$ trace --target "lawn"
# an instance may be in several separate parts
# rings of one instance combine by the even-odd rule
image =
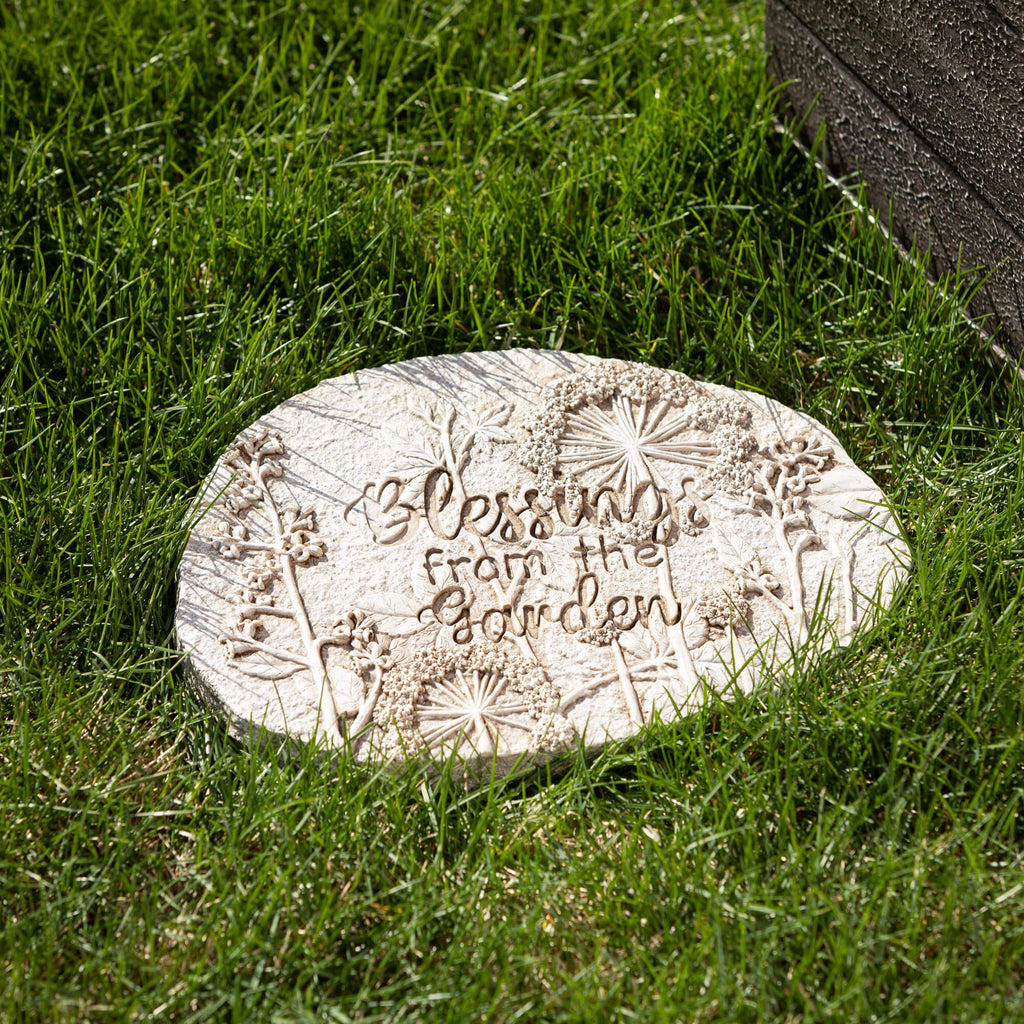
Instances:
[[[332,2],[10,0],[0,6],[0,369],[3,391],[0,504],[0,1021],[44,1021],[891,1021],[1024,1019],[1024,387],[962,320],[956,300],[977,283],[969,273],[934,291],[918,266],[903,262],[777,126],[778,97],[764,73],[762,7],[749,2],[375,0]],[[914,552],[909,581],[892,610],[850,647],[733,704],[714,700],[677,727],[654,726],[639,747],[611,749],[592,763],[477,790],[306,758],[278,763],[238,748],[185,685],[173,643],[174,575],[199,483],[232,438],[258,415],[323,378],[419,355],[508,346],[545,347],[624,357],[763,392],[820,418],[888,492]]]

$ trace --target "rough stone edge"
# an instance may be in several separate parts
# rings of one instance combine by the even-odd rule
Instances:
[[[729,684],[720,690],[703,689],[699,701],[673,721],[661,720],[668,726],[678,725],[712,699],[757,699],[759,693],[770,690],[779,678],[793,674],[797,661],[813,650],[816,658],[853,642],[861,633],[874,627],[899,595],[899,590],[906,585],[912,553],[895,512],[874,480],[852,460],[838,437],[822,421],[760,393],[702,380],[695,382],[713,395],[721,391],[734,393],[771,417],[773,406],[810,422],[846,454],[848,462],[871,482],[899,531],[897,537],[906,551],[906,562],[895,559],[893,565],[898,578],[889,588],[890,600],[884,603],[885,575],[881,576],[872,595],[863,594],[872,612],[847,638],[834,634],[831,646],[820,649],[822,623],[803,646],[780,657],[773,651],[776,663],[771,674],[763,674],[752,691],[727,696],[736,685],[739,673],[733,673]],[[178,637],[177,606],[181,590],[181,560],[175,570],[175,620],[172,632],[173,645],[182,653],[177,667],[185,684],[199,700],[203,709],[224,726],[229,737],[256,755],[290,760],[309,747],[309,740],[299,740],[286,733],[279,734],[233,714],[204,678]],[[490,783],[517,782],[539,773],[564,774],[579,756],[591,764],[611,745],[620,748],[643,744],[647,729],[625,736],[606,735],[592,742],[584,732],[573,747],[562,750],[493,758],[487,772],[474,771],[461,757],[448,758],[453,762],[464,761],[463,781],[469,789]],[[388,376],[391,366],[408,367],[421,362],[436,366],[439,360],[457,365],[467,357],[481,364],[518,351],[548,353],[543,349],[507,349],[416,357],[398,364],[384,364],[325,379],[306,390],[281,401],[242,430],[248,432],[259,428],[269,414],[326,384],[348,378]],[[347,742],[339,749],[317,751],[317,760],[332,763],[343,757],[370,772],[384,770],[392,774],[418,770],[427,781],[437,781],[446,764],[424,753],[402,761],[357,760]],[[188,537],[213,504],[205,500],[220,463],[237,438],[238,434],[223,449],[204,478],[188,511]],[[609,362],[630,363],[636,360],[600,357],[581,353],[556,353],[578,368]],[[679,369],[655,367],[664,372],[689,376]],[[498,769],[508,763],[509,771]]]

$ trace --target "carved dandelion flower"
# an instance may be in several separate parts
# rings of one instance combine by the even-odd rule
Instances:
[[[398,731],[384,742],[395,753],[396,746],[423,747],[433,751],[458,748],[465,740],[479,756],[488,757],[500,747],[503,734],[514,728],[533,736],[537,722],[554,716],[558,698],[557,690],[538,667],[517,653],[485,644],[473,644],[458,652],[435,647],[422,649],[384,677],[383,692],[373,715],[376,723],[389,732]]]
[[[509,680],[494,670],[468,667],[464,669],[457,668],[430,688],[415,709],[423,741],[429,748],[450,744],[456,745],[464,738],[470,742],[478,754],[486,756],[494,752],[500,731],[509,727],[531,731],[533,723],[526,724],[517,717],[529,713],[531,707],[522,696],[510,691]]]
[[[707,469],[720,451],[712,441],[694,438],[690,418],[665,398],[636,400],[617,394],[605,403],[584,405],[566,415],[564,429],[558,439],[559,463],[577,472],[595,476],[587,481],[599,486],[611,483],[620,493],[633,494],[641,484],[649,483],[661,487],[668,485],[659,462]]]
[[[670,467],[681,466],[698,470],[701,478],[719,487],[730,473],[745,480],[746,462],[757,445],[747,429],[751,412],[740,403],[728,398],[713,398],[682,374],[669,375],[646,367],[620,364],[575,374],[549,385],[539,406],[526,421],[528,439],[519,447],[518,460],[537,474],[541,494],[550,499],[558,482],[565,486],[567,499],[575,498],[579,485],[601,488],[607,485],[630,498],[645,484],[663,490],[670,486],[667,477]]]

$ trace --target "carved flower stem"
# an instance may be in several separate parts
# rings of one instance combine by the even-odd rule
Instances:
[[[248,619],[264,616],[268,616],[291,619],[295,619],[294,611],[290,608],[280,608],[276,606],[267,604],[251,604],[243,606],[239,613],[241,618]]]
[[[838,562],[840,575],[840,591],[843,610],[844,635],[852,634],[856,626],[856,615],[857,611],[852,574],[854,554],[853,548],[849,541],[833,533],[829,536],[828,547]]]
[[[790,591],[791,607],[775,598],[775,603],[780,606],[796,635],[795,640],[796,646],[802,646],[808,639],[810,630],[806,610],[806,594],[800,568],[800,556],[803,550],[817,539],[816,534],[808,532],[800,535],[794,544],[790,543],[788,532],[790,525],[786,520],[787,514],[784,507],[786,496],[786,482],[790,475],[780,466],[773,486],[764,472],[758,471],[757,476],[771,508],[770,519],[777,546],[785,561]],[[762,592],[768,597],[768,592],[762,588]]]
[[[350,729],[350,734],[354,741],[369,724],[372,720],[374,709],[379,698],[383,687],[383,671],[378,667],[374,668],[374,680],[369,693],[353,723]]]
[[[230,546],[236,548],[242,555],[246,555],[256,553],[267,553],[272,554],[276,552],[274,546],[265,543],[261,541],[255,541],[236,539],[230,540]],[[234,517],[237,521],[239,518],[237,514]]]
[[[312,629],[296,578],[294,561],[285,547],[285,533],[277,505],[257,458],[250,461],[250,472],[260,488],[269,511],[275,542],[274,546],[279,558],[282,579],[286,588],[294,614],[294,618],[307,653],[306,661],[317,689],[316,697],[318,708],[317,732],[321,735],[329,746],[339,745],[341,738],[339,727],[339,715],[335,704],[322,654],[322,649]]]
[[[806,623],[803,606],[803,583],[800,575],[798,562],[788,540],[786,527],[777,514],[773,514],[772,526],[778,547],[785,560],[790,591],[791,606],[788,617],[797,628],[797,639],[800,644],[806,639]]]
[[[797,538],[795,544],[790,544],[785,522],[780,518],[773,515],[772,524],[778,546],[785,559],[790,589],[792,606],[788,613],[788,618],[796,628],[798,646],[804,644],[809,637],[809,627],[806,610],[804,585],[800,570],[800,556],[804,548],[814,541],[814,534],[804,534]]]
[[[303,656],[283,648],[260,641],[244,637],[237,637],[226,634],[227,638],[245,646],[248,650],[261,652],[281,660],[295,664],[296,668],[291,671],[298,671],[307,666],[309,660]]]
[[[676,596],[669,563],[669,554],[667,545],[658,545],[661,561],[658,569],[659,575],[659,586],[662,594],[675,602],[679,608],[679,616],[674,625],[666,625],[669,640],[676,658],[679,675],[687,691],[687,695],[695,694],[700,686],[700,678],[686,642],[683,630],[683,623],[694,602],[691,598],[684,605]]]
[[[618,639],[613,639],[611,644],[615,660],[616,670],[626,703],[630,721],[634,726],[639,727],[643,726],[644,720],[643,712],[635,689],[632,682],[629,668],[624,657],[622,649]]]
[[[772,605],[788,619],[792,617],[792,608],[783,601],[778,598],[771,590],[759,583],[756,579],[751,576],[743,574],[743,581],[746,587],[746,591],[759,594],[766,598]]]
[[[478,756],[489,757],[493,755],[495,748],[495,741],[487,722],[481,713],[477,712],[473,717],[473,721],[475,733],[471,740]]]
[[[752,669],[753,653],[748,654],[746,642],[736,634],[733,624],[729,623],[726,629],[726,649],[730,654],[732,664],[726,666],[733,674],[737,682],[745,692],[751,692],[757,683]]]

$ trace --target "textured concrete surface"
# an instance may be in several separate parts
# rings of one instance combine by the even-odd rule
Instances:
[[[787,97],[796,115],[807,116],[804,137],[812,140],[824,118],[827,128],[826,160],[839,177],[858,171],[864,178],[868,199],[887,222],[891,200],[893,233],[903,244],[931,250],[933,273],[960,265],[984,267],[988,275],[970,308],[991,329],[1003,324],[996,340],[1018,355],[1024,352],[1024,194],[1018,181],[1024,160],[1024,4],[1007,2],[968,3],[867,0],[767,0],[766,38],[773,77],[787,84]]]
[[[645,366],[560,353],[512,350],[413,360],[330,380],[274,409],[236,439],[210,474],[180,570],[176,628],[196,685],[240,738],[310,741],[367,759],[461,759],[472,776],[509,772],[582,745],[595,754],[608,741],[638,734],[654,714],[670,720],[698,707],[709,689],[728,696],[771,681],[797,652],[801,659],[848,639],[890,599],[908,555],[881,493],[821,423],[766,398]]]

